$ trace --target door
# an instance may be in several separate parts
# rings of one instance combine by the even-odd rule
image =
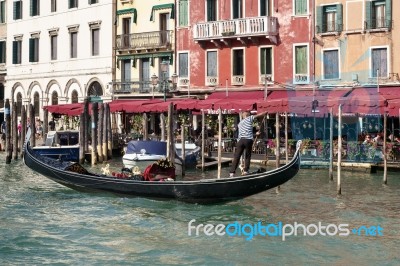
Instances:
[[[122,24],[123,22],[122,29],[122,48],[129,48],[130,46],[130,36],[131,18],[123,18]]]
[[[160,44],[163,46],[167,45],[169,42],[169,27],[168,23],[169,19],[169,13],[161,13],[160,16],[160,23],[159,27],[160,31]]]

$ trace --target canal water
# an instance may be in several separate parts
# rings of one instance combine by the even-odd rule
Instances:
[[[336,182],[329,182],[327,170],[301,170],[295,178],[282,186],[278,192],[274,189],[238,201],[215,205],[196,205],[172,201],[159,201],[141,198],[127,198],[110,195],[81,193],[62,186],[28,169],[21,160],[13,161],[11,165],[6,165],[4,152],[0,157],[0,213],[0,265],[37,265],[41,264],[60,265],[274,265],[292,264],[299,265],[399,265],[400,227],[400,173],[388,173],[388,185],[382,185],[382,173],[368,174],[357,172],[342,172],[342,196],[336,196]],[[297,226],[297,237],[289,231]],[[202,174],[198,172],[189,172],[188,176]],[[205,175],[215,175],[214,171]],[[114,162],[113,166],[120,167]]]

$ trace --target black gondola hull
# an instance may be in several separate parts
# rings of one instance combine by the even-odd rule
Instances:
[[[207,203],[232,200],[247,197],[283,184],[295,176],[299,170],[300,162],[299,147],[297,150],[294,157],[288,164],[274,170],[262,173],[258,173],[230,178],[212,179],[206,179],[194,181],[141,181],[125,179],[119,179],[109,176],[99,175],[90,173],[82,174],[64,170],[67,162],[61,162],[35,154],[28,144],[26,146],[24,160],[26,165],[33,170],[49,178],[54,181],[71,188],[78,190],[108,192],[121,195],[153,198],[162,199],[173,199],[190,202],[199,203]]]

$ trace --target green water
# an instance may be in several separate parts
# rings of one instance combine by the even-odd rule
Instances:
[[[4,154],[0,154],[0,211],[0,265],[144,265],[281,265],[285,264],[298,265],[399,265],[400,227],[400,174],[389,172],[388,185],[382,185],[382,173],[373,174],[342,172],[342,196],[336,196],[336,182],[329,182],[326,170],[303,170],[293,179],[282,186],[279,192],[272,190],[238,201],[216,205],[196,205],[172,201],[158,201],[140,198],[125,198],[109,195],[81,193],[59,185],[28,169],[20,160],[6,166]],[[197,224],[228,224],[236,222],[253,224],[259,221],[263,223],[304,224],[348,224],[350,229],[362,226],[379,226],[383,228],[383,236],[368,236],[351,234],[347,236],[312,236],[306,235],[290,236],[284,241],[279,237],[257,235],[248,241],[245,236],[194,235],[188,236],[188,223],[194,218]],[[189,172],[188,176],[202,174],[198,172]],[[120,164],[112,162],[116,169]],[[208,172],[204,175],[212,175],[216,172]],[[98,165],[94,170],[102,168]]]

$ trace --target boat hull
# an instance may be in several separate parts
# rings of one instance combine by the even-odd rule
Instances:
[[[246,197],[275,187],[283,184],[295,176],[299,170],[300,164],[299,148],[296,152],[291,162],[286,165],[271,171],[261,173],[257,173],[229,178],[215,179],[206,179],[194,181],[188,181],[180,180],[159,182],[161,181],[143,181],[122,179],[118,179],[108,176],[93,174],[89,172],[83,173],[78,173],[64,170],[68,163],[54,160],[35,154],[33,150],[27,144],[24,159],[25,163],[28,167],[41,174],[65,186],[78,190],[104,192],[108,192],[120,195],[128,196],[154,198],[161,199],[172,199],[195,203],[212,203],[232,200]]]

